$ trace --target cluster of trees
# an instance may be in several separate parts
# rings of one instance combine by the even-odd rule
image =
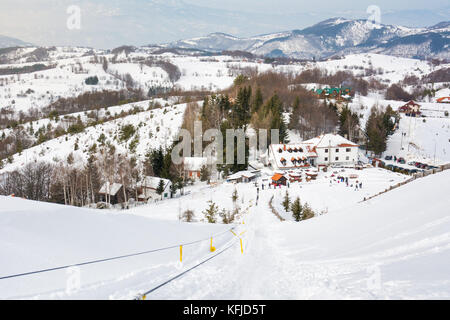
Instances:
[[[6,75],[30,73],[40,71],[56,68],[56,64],[53,64],[47,65],[39,63],[40,64],[35,64],[27,66],[11,68],[4,68],[0,69],[0,76]]]
[[[92,76],[85,79],[85,84],[88,85],[97,85],[99,81],[98,77],[96,76]]]
[[[0,178],[0,193],[4,195],[13,195],[33,200],[45,201],[77,206],[82,206],[98,202],[99,198],[98,192],[104,183],[120,183],[123,187],[123,197],[126,204],[130,198],[137,199],[139,182],[147,175],[170,179],[172,183],[171,191],[172,195],[185,186],[182,177],[182,168],[173,164],[170,157],[170,150],[157,149],[148,151],[145,161],[140,161],[135,157],[128,157],[123,154],[118,154],[114,146],[110,144],[106,144],[100,147],[91,148],[87,162],[83,165],[83,159],[76,159],[71,152],[66,159],[53,158],[53,162],[32,162],[21,168],[5,174]]]
[[[383,111],[375,106],[373,106],[369,117],[367,121],[365,130],[367,141],[366,149],[372,151],[376,154],[380,154],[386,150],[386,145],[388,136],[394,132],[395,124],[398,120],[398,114],[389,106]]]
[[[168,74],[169,78],[169,80],[173,83],[177,82],[180,78],[181,76],[181,72],[177,66],[170,62],[165,60],[157,59],[152,57],[145,59],[144,64],[151,67],[158,67],[164,70]]]
[[[353,112],[347,107],[346,107],[341,110],[341,111],[339,115],[339,134],[346,137],[351,141],[354,141],[355,137],[358,137],[359,125],[360,125],[359,118],[358,114]]]
[[[297,198],[291,203],[291,200],[288,191],[286,191],[284,199],[282,203],[283,206],[286,212],[292,212],[292,215],[295,220],[295,221],[299,222],[300,221],[309,219],[314,217],[315,215],[314,211],[311,208],[307,202],[303,205],[302,205],[299,197],[295,197]]]
[[[407,101],[411,100],[415,97],[414,96],[405,91],[400,85],[396,84],[392,84],[392,85],[388,87],[386,91],[385,98],[388,100],[399,100],[407,102]]]
[[[369,82],[361,78],[355,77],[352,72],[348,71],[338,71],[335,73],[329,73],[325,70],[316,68],[312,69],[309,69],[302,72],[294,78],[294,83],[317,83],[337,87],[344,86],[352,88],[352,93],[358,92],[362,95],[367,95],[369,87]]]

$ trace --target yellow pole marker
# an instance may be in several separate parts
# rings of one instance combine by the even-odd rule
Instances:
[[[146,300],[146,295],[143,295],[142,298],[142,300]]]
[[[243,255],[243,248],[242,239],[240,239],[241,252]]]
[[[213,252],[217,249],[214,247],[213,248],[212,241],[213,243],[213,239],[211,236],[210,250],[212,252]]]
[[[237,236],[236,233],[233,232],[233,230],[229,230],[233,233],[233,235]]]
[[[180,245],[180,262],[182,262],[182,245]]]

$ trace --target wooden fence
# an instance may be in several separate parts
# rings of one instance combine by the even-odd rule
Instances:
[[[408,179],[402,182],[396,184],[374,195],[367,198],[365,197],[361,202],[367,201],[387,192],[395,189],[413,181],[424,177],[444,171],[450,169],[450,163],[448,164],[442,165],[435,169],[427,170],[420,172],[412,174],[411,178]]]

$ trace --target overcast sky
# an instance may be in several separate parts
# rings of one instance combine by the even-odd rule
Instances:
[[[77,45],[101,48],[112,48],[123,44],[142,45],[153,43],[162,43],[204,35],[214,32],[223,32],[242,37],[302,28],[332,17],[357,18],[368,18],[367,8],[371,5],[377,5],[381,11],[381,23],[411,26],[427,26],[450,19],[450,7],[447,0],[422,0],[342,1],[264,0],[42,0],[0,0],[0,34],[16,38],[39,45]],[[79,29],[76,11],[67,12],[72,5],[80,9]]]

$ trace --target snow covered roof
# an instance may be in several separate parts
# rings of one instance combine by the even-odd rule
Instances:
[[[250,171],[246,170],[244,171],[240,171],[228,176],[227,179],[228,180],[236,180],[242,178],[242,177],[249,178],[249,179],[255,177],[256,175],[256,174]]]
[[[310,144],[316,147],[316,148],[337,147],[358,147],[358,145],[347,139],[337,134],[324,134],[319,136],[303,142],[306,144]]]
[[[105,182],[99,191],[99,194],[107,194],[113,196],[115,196],[122,186],[122,184],[117,183],[113,183],[112,186],[109,182]]]
[[[171,181],[167,179],[157,177],[147,176],[146,176],[139,185],[140,187],[144,187],[150,189],[154,189],[155,191],[158,187],[161,180],[164,182],[164,191],[171,183]]]
[[[309,166],[306,160],[309,158],[314,158],[318,156],[314,149],[314,145],[302,143],[300,144],[274,144],[270,145],[270,155],[272,159],[276,164],[277,168],[291,168]]]
[[[205,157],[186,157],[183,159],[184,165],[184,170],[195,171],[200,171],[203,166],[207,165],[207,158]]]

